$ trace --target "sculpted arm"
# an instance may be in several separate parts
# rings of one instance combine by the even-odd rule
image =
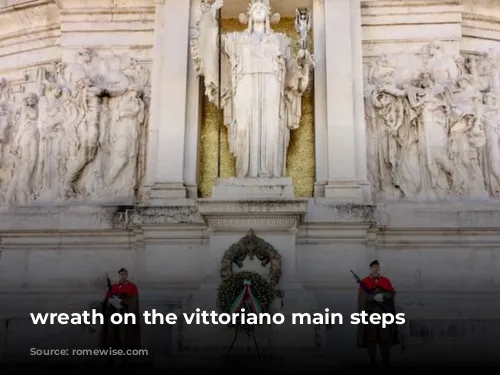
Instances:
[[[300,49],[295,57],[292,56],[290,42],[286,41],[286,53],[287,67],[286,84],[287,88],[295,91],[301,96],[306,90],[310,81],[310,73],[315,64],[315,58],[310,52],[305,49]]]
[[[14,148],[18,147],[23,136],[26,130],[26,127],[24,123],[22,122],[21,121],[17,132],[16,133],[13,143],[14,144]],[[21,115],[20,118],[21,119],[22,119]]]
[[[205,89],[205,93],[212,103],[218,104],[219,76],[219,27],[217,17],[217,12],[222,6],[222,0],[217,0],[212,4],[202,2],[201,7],[201,15],[197,25],[196,35],[192,39],[190,43],[192,57],[196,74],[204,77]],[[224,36],[221,37],[222,48],[224,48]]]
[[[315,64],[314,56],[305,49],[300,49],[295,57],[292,56],[290,42],[287,38],[284,42],[285,50],[286,71],[285,78],[285,90],[288,116],[287,123],[289,129],[298,129],[301,117],[301,104],[302,97],[308,86],[310,81],[310,73]]]
[[[381,104],[379,98],[378,100],[379,92],[380,91],[374,90],[373,91],[371,97],[373,105],[376,109],[381,109],[383,105]]]
[[[419,99],[417,95],[417,88],[406,85],[405,88],[407,95],[408,101],[411,107],[415,109],[421,106],[425,101],[425,96],[423,96]]]
[[[130,97],[124,97],[120,103],[119,110],[119,114],[120,118],[125,118],[130,117],[137,116],[138,121],[141,122],[144,120],[144,105],[142,100],[137,96],[133,97],[135,98],[130,99]]]

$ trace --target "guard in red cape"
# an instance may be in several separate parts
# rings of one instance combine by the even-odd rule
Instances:
[[[106,349],[112,348],[115,349],[120,349],[124,351],[130,349],[138,349],[141,345],[141,329],[140,331],[141,318],[139,306],[139,295],[137,286],[128,280],[128,273],[127,269],[123,268],[118,271],[119,282],[112,285],[108,277],[108,289],[103,304],[103,311],[105,319],[101,335],[101,348]],[[133,313],[136,318],[136,324],[114,324],[110,322],[110,316],[115,313],[123,314],[128,313]]]
[[[396,314],[395,307],[395,296],[396,292],[388,278],[380,275],[380,264],[377,259],[370,263],[370,275],[366,277],[360,282],[372,293],[367,293],[361,284],[358,293],[358,312],[360,313],[364,311],[370,315],[375,313],[380,315],[387,313]],[[372,365],[376,363],[377,353],[377,345],[380,349],[382,360],[384,365],[389,365],[391,347],[399,344],[399,330],[397,325],[394,323],[382,328],[382,324],[358,324],[358,348],[363,348],[367,349],[370,359]]]

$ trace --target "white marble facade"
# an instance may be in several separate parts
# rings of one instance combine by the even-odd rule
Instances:
[[[199,15],[199,0],[35,0],[0,0],[0,294],[7,296],[21,291],[47,293],[84,290],[96,300],[104,288],[104,274],[125,266],[146,294],[146,304],[176,304],[213,272],[213,259],[229,245],[243,235],[249,222],[227,200],[197,200],[201,88],[190,53],[190,43]],[[400,302],[410,312],[417,304],[420,316],[443,317],[442,310],[456,302],[431,301],[430,293],[496,292],[500,289],[499,258],[500,229],[500,3],[484,0],[270,0],[274,11],[293,17],[296,7],[312,8],[315,59],[314,78],[316,176],[314,197],[299,202],[294,200],[274,211],[244,207],[255,216],[251,225],[270,239],[289,224],[283,215],[295,215],[287,230],[287,246],[292,238],[296,249],[283,261],[305,285],[315,288],[320,305],[328,305],[335,295],[341,296],[338,309],[350,310],[353,300],[342,291],[356,289],[348,269],[365,273],[368,262],[376,257],[401,293]],[[223,16],[234,18],[247,9],[247,0],[225,0]],[[0,305],[0,319],[22,319],[22,311]],[[474,311],[468,318],[485,318],[482,312]],[[70,303],[84,308],[88,300]]]

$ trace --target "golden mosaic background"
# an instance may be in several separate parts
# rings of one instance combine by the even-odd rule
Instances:
[[[314,109],[313,80],[311,80],[310,86],[303,97],[302,106],[302,117],[299,129],[291,132],[287,158],[287,175],[292,177],[296,196],[301,197],[313,197],[315,170],[314,125]],[[199,189],[202,197],[210,197],[213,185],[218,176],[218,149],[219,127],[219,116],[217,108],[204,95],[201,130],[200,165],[200,176]],[[221,132],[220,169],[221,177],[235,177],[235,160],[230,153],[226,126],[222,126]],[[294,18],[283,18],[277,25],[272,26],[275,31],[287,34],[293,41],[294,54],[298,48],[298,35],[295,30]],[[230,20],[223,20],[222,27],[223,32],[242,31],[247,27],[234,18]],[[309,51],[312,51],[312,36],[309,41]]]

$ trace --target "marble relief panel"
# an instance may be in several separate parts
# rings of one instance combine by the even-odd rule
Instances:
[[[143,173],[144,158],[142,153],[149,100],[149,70],[132,57],[114,55],[103,57],[91,49],[83,49],[76,53],[74,59],[37,68],[27,73],[25,82],[11,82],[0,78],[0,199],[3,204],[20,205],[66,201],[113,201],[126,202],[135,201]]]
[[[370,63],[365,73],[365,106],[368,146],[369,175],[377,200],[441,200],[458,199],[473,200],[496,199],[500,197],[500,138],[499,134],[500,112],[499,108],[500,90],[500,59],[494,51],[481,55],[450,55],[445,53],[441,41],[432,41],[416,54],[383,55]]]

